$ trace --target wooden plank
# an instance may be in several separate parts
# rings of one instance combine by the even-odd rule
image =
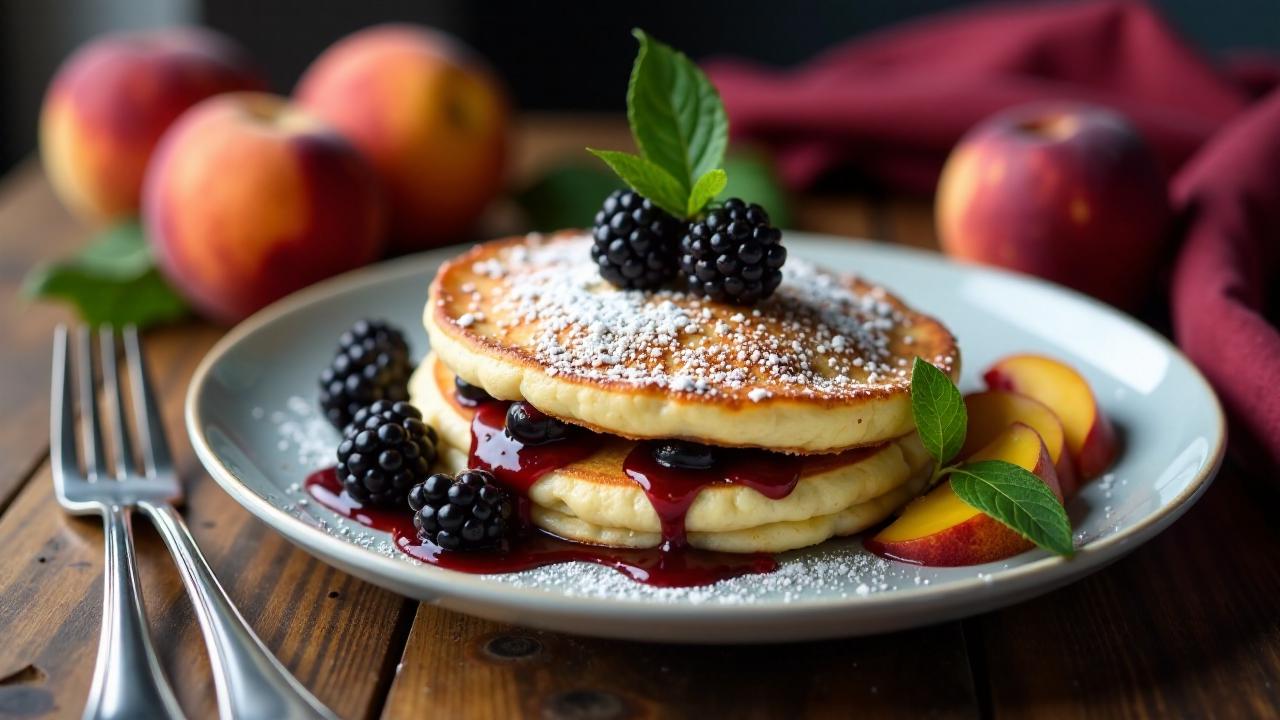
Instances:
[[[8,175],[0,186],[0,314],[0,366],[3,370],[0,386],[0,450],[0,512],[45,455],[48,433],[48,385],[52,328],[71,317],[62,307],[44,303],[33,303],[21,297],[22,278],[36,263],[69,253],[83,243],[89,232],[76,224],[56,200],[37,163],[30,160]]]
[[[603,168],[602,164],[585,150],[589,147],[634,152],[634,146],[625,117],[621,113],[598,115],[538,113],[524,115],[515,128],[511,170],[510,175],[518,186],[536,179],[549,168],[566,163],[573,163]]]
[[[863,197],[831,196],[802,196],[794,199],[795,213],[798,228],[805,231],[864,239],[883,239],[877,236],[878,229],[875,224],[875,208],[871,201]]]
[[[186,517],[209,561],[240,610],[285,665],[343,717],[365,717],[378,712],[416,604],[318,562],[251,517],[203,474],[181,430],[181,403],[191,370],[222,331],[195,324],[149,333],[147,343],[175,457],[189,492]],[[17,676],[11,683],[0,680],[0,715],[65,717],[77,714],[87,695],[96,649],[101,606],[102,536],[97,518],[68,518],[55,506],[47,464],[33,478],[0,521],[0,544],[9,560],[0,565],[0,678]],[[144,520],[138,520],[138,546],[144,589],[158,650],[183,705],[192,717],[212,717],[216,708],[209,664],[194,616],[165,548]]]
[[[1194,508],[1162,535],[1103,572],[1042,598],[982,617],[977,623],[985,653],[995,715],[1009,717],[1275,717],[1280,704],[1280,629],[1280,533],[1273,518],[1278,497],[1265,478],[1229,467]]]
[[[679,646],[579,638],[524,629],[472,618],[423,604],[420,608],[384,712],[384,717],[508,718],[512,717],[585,718],[659,717],[663,718],[880,717],[973,717],[976,703],[958,623],[870,638],[770,646]]]
[[[879,238],[906,245],[932,250],[939,249],[934,222],[932,200],[917,198],[891,197],[876,205],[875,221]]]

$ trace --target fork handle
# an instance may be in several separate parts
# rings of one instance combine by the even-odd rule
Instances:
[[[258,719],[319,718],[337,720],[337,716],[306,690],[267,649],[246,622],[221,586],[195,542],[185,522],[172,505],[144,502],[137,504],[150,518],[173,555],[201,625],[213,666],[220,716],[225,719],[248,720]]]
[[[151,642],[145,610],[142,599],[132,537],[131,512],[127,506],[108,504],[104,511],[105,550],[103,620],[91,690],[83,715],[84,720],[122,720],[126,718],[184,718],[183,713],[164,675]]]

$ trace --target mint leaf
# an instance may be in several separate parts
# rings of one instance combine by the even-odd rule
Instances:
[[[1037,545],[1058,555],[1069,556],[1074,552],[1069,521],[1063,507],[1043,480],[1021,467],[1004,461],[992,460],[962,465],[948,470],[952,489],[961,500],[1009,527]]]
[[[172,289],[158,271],[140,225],[134,220],[107,229],[76,256],[68,260],[40,266],[30,272],[24,282],[24,293],[29,297],[64,300],[73,305],[85,322],[95,325],[110,324],[118,325],[133,324],[144,327],[178,319],[188,314],[188,305]]]
[[[686,217],[691,217],[697,214],[709,202],[724,189],[728,181],[727,173],[722,169],[712,169],[703,174],[694,185],[689,195]]]
[[[742,198],[745,202],[758,204],[767,210],[773,226],[783,228],[792,227],[792,219],[789,212],[789,199],[779,179],[772,158],[764,152],[755,149],[735,150],[726,155],[724,167],[729,179],[727,186],[721,194],[728,197]]]
[[[911,403],[914,419],[924,447],[938,463],[944,465],[958,453],[965,440],[967,424],[967,412],[962,396],[948,375],[917,356],[912,367],[911,392]]]
[[[667,212],[677,217],[685,217],[688,192],[663,168],[643,157],[616,151],[597,150],[588,148],[589,151],[604,161],[625,182],[636,191]]]
[[[531,230],[548,233],[562,228],[581,227],[585,219],[588,224],[609,194],[615,190],[622,188],[623,184],[617,176],[605,168],[597,165],[567,164],[551,168],[516,194],[515,199],[527,217]]]
[[[627,94],[628,116],[635,141],[643,156],[669,173],[687,197],[697,181],[709,171],[721,166],[728,139],[728,120],[719,94],[703,72],[683,54],[635,29],[632,34],[639,40],[640,48],[632,71]],[[680,216],[686,203],[682,202]]]

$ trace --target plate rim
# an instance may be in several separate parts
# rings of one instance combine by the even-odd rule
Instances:
[[[756,604],[693,603],[639,598],[605,598],[557,593],[546,589],[499,584],[475,575],[427,565],[415,565],[342,540],[272,504],[235,477],[213,450],[198,420],[202,414],[201,392],[218,362],[244,339],[269,324],[307,306],[336,295],[426,271],[427,267],[457,254],[463,246],[447,246],[387,260],[331,277],[277,300],[234,326],[211,347],[192,374],[184,401],[184,423],[197,458],[217,484],[239,504],[274,530],[328,564],[333,556],[350,566],[366,566],[374,576],[397,578],[397,584],[418,586],[438,596],[510,606],[518,595],[522,606],[555,604],[541,609],[603,617],[623,613],[644,612],[660,620],[734,623],[763,616],[887,609],[894,605],[936,602],[950,596],[1007,589],[1011,597],[1030,580],[1048,571],[1045,592],[1118,559],[1155,536],[1183,515],[1207,489],[1223,463],[1226,445],[1226,419],[1218,396],[1199,369],[1167,338],[1126,313],[1089,296],[1039,278],[989,266],[955,261],[937,252],[860,238],[789,231],[788,238],[814,244],[855,244],[873,252],[909,257],[911,261],[946,265],[1052,291],[1118,317],[1181,361],[1212,402],[1214,442],[1206,461],[1184,490],[1162,507],[1130,528],[1094,541],[1077,550],[1072,559],[1048,555],[1014,567],[996,569],[986,576],[951,580],[944,584],[898,588],[891,592],[865,595],[812,597]],[[1073,570],[1055,575],[1054,569],[1072,563]],[[416,582],[407,573],[422,573]]]

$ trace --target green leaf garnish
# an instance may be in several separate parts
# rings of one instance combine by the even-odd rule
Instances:
[[[789,210],[789,198],[779,178],[772,158],[764,151],[754,148],[736,148],[726,156],[724,168],[730,181],[721,194],[728,197],[740,198],[749,203],[756,203],[767,209],[773,225],[780,228],[792,227],[792,220]]]
[[[73,305],[83,320],[90,324],[133,324],[144,327],[178,319],[188,314],[188,305],[168,284],[158,271],[140,224],[135,221],[129,221],[105,230],[74,258],[37,267],[30,272],[24,282],[24,293],[29,297],[64,300]]]
[[[667,171],[646,158],[623,152],[591,149],[587,149],[602,160],[629,186],[667,212],[677,217],[685,217],[686,201],[687,194]]]
[[[641,45],[629,81],[627,96],[628,120],[639,155],[595,150],[590,151],[601,158],[634,190],[677,218],[694,217],[726,187],[727,177],[722,168],[728,140],[728,118],[719,94],[703,72],[683,54],[635,29],[633,33]]]
[[[989,460],[962,465],[947,470],[953,491],[960,499],[1009,527],[1042,548],[1063,556],[1070,556],[1074,552],[1069,521],[1064,508],[1043,480],[1020,466],[1005,461]]]
[[[718,92],[701,70],[683,54],[636,29],[632,32],[640,44],[627,92],[628,116],[636,143],[644,156],[670,172],[688,193],[701,176],[722,164],[728,138],[728,120]]]
[[[967,411],[962,397],[949,376],[930,363],[916,356],[913,364],[911,386],[911,402],[913,415],[924,447],[939,465],[945,465],[959,452],[965,441],[967,422]]]
[[[594,163],[587,165],[581,162],[554,166],[517,192],[514,198],[527,217],[531,229],[540,232],[550,232],[563,228],[580,226],[584,219],[593,216],[610,193],[624,186],[619,178],[607,169]]]
[[[930,363],[916,356],[912,369],[911,390],[912,412],[922,444],[935,461],[931,486],[948,475],[952,489],[961,500],[1007,526],[1040,547],[1060,555],[1069,556],[1074,552],[1070,524],[1062,504],[1043,480],[1020,466],[998,459],[951,466],[945,466],[963,447],[967,429],[967,413],[963,398],[949,376]]]
[[[694,215],[712,199],[724,189],[728,181],[728,177],[724,169],[712,169],[703,174],[694,185],[688,198],[687,211],[689,216]]]

